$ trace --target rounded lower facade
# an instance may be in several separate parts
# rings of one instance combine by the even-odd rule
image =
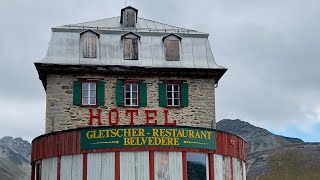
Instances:
[[[128,126],[120,127],[118,126],[113,129],[137,129],[136,133],[128,134],[131,140],[125,139],[124,134],[130,131],[118,131],[116,135],[110,130],[111,134],[106,134],[110,127],[93,127],[63,131],[42,135],[33,140],[32,145],[31,161],[32,165],[32,175],[31,180],[123,180],[191,180],[195,179],[200,180],[246,180],[245,155],[245,141],[241,138],[235,135],[228,133],[211,129],[188,127],[168,127],[136,126]],[[161,135],[165,137],[166,134],[161,134],[161,128],[167,129],[167,133],[172,132],[176,132],[176,134],[171,133],[169,138],[150,137],[153,135]],[[143,129],[145,138],[139,135],[139,130]],[[175,137],[179,138],[174,145]],[[148,137],[149,132],[154,133]],[[190,133],[194,130],[194,134]]]

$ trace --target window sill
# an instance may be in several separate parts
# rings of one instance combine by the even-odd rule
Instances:
[[[80,107],[88,107],[95,108],[99,106],[97,105],[80,105]]]
[[[184,107],[182,106],[165,106],[165,108],[174,109],[180,109]]]

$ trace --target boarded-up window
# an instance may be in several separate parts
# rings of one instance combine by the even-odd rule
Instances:
[[[166,59],[166,60],[171,61],[178,61],[180,59],[179,48],[179,41],[177,40],[170,40],[166,39],[165,42]]]
[[[134,27],[135,25],[135,18],[134,14],[136,13],[132,12],[127,12],[127,27]]]
[[[138,41],[137,37],[136,39],[129,38],[125,38],[123,39],[124,43],[124,59],[127,60],[138,60]]]
[[[93,35],[83,35],[82,38],[82,52],[83,58],[96,58],[97,56],[97,36]]]

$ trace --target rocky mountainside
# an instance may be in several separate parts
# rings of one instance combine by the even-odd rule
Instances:
[[[271,180],[280,179],[320,179],[320,143],[304,143],[301,139],[276,135],[262,128],[254,126],[246,122],[239,120],[230,120],[227,119],[217,122],[217,129],[233,133],[242,137],[246,140],[247,180],[260,179],[273,179]],[[297,176],[296,172],[301,172]],[[292,161],[294,158],[295,162]],[[295,166],[291,165],[295,164]],[[289,176],[293,175],[293,177]],[[313,168],[306,168],[311,167]]]
[[[6,136],[0,139],[0,179],[3,180],[22,180],[29,179],[30,175],[30,156],[31,146],[29,142],[24,140],[21,138],[14,138]]]

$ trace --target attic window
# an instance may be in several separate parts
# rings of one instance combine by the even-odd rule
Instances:
[[[99,35],[92,31],[87,31],[82,33],[81,34],[81,38],[82,56],[84,58],[97,58],[98,50],[98,39]]]
[[[127,60],[138,60],[138,41],[140,37],[134,33],[130,32],[122,36],[123,40],[123,44],[124,50],[123,48],[124,54],[124,59]]]
[[[164,42],[165,50],[165,56],[167,61],[179,61],[180,59],[180,39],[181,39],[180,37],[173,34],[171,35],[169,35],[163,38]]]
[[[122,9],[121,12],[121,18],[120,22],[123,26],[124,27],[134,27],[136,26],[138,10],[132,7],[128,6],[128,7]]]

